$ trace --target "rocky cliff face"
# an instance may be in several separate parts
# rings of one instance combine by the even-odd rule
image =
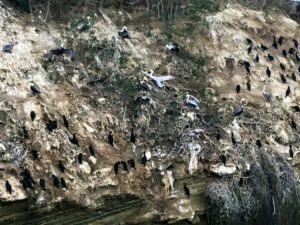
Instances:
[[[125,222],[129,224],[150,224],[161,221],[201,224],[263,224],[295,224],[299,216],[298,182],[299,115],[292,107],[298,104],[299,63],[295,55],[283,56],[282,50],[294,47],[293,38],[297,38],[299,27],[297,23],[276,12],[267,13],[248,10],[237,5],[230,5],[214,15],[205,15],[200,22],[180,20],[175,24],[172,39],[180,44],[180,53],[173,54],[163,49],[168,40],[163,25],[159,21],[144,22],[143,11],[137,10],[131,14],[121,11],[106,10],[65,23],[44,23],[46,12],[36,13],[32,15],[22,14],[6,4],[1,3],[0,14],[0,43],[16,42],[11,53],[0,52],[1,104],[0,113],[1,139],[1,181],[0,196],[2,203],[28,199],[31,206],[44,207],[67,201],[86,207],[96,209],[108,208],[110,216],[115,214],[114,223]],[[65,55],[48,62],[46,53],[62,45],[76,51],[75,62]],[[152,70],[158,75],[172,75],[175,79],[166,81],[162,89],[142,71]],[[115,175],[114,164],[118,161],[126,161],[134,158],[136,168],[120,169]],[[33,187],[25,190],[21,181],[25,176],[20,175],[27,168],[34,181]],[[131,38],[122,40],[117,37],[117,32],[123,24],[127,25]],[[52,175],[65,180],[67,188],[54,187]],[[272,47],[273,35],[286,38],[277,50]],[[187,104],[188,94],[201,100],[197,108]],[[232,115],[234,107],[244,104],[244,112],[234,119]],[[273,101],[267,102],[263,95],[263,84],[273,96]],[[143,167],[142,155],[145,151],[151,153],[151,158]],[[130,140],[131,128],[137,135],[137,141],[134,145]],[[253,41],[253,51],[248,54],[247,37]],[[31,88],[34,83],[40,88],[40,94],[33,94]],[[12,194],[6,191],[5,184],[6,179],[12,185]],[[49,121],[57,121],[58,126],[49,131]],[[114,139],[114,147],[108,143],[108,136],[111,131]],[[190,191],[190,198],[186,196],[183,187],[185,182]],[[250,62],[250,74],[245,71],[244,61]],[[39,185],[40,179],[44,179],[46,184],[45,192]],[[75,132],[78,140],[78,146],[70,141]],[[286,84],[281,83],[280,72],[286,77]],[[111,223],[109,216],[103,218],[102,223]],[[59,160],[64,164],[65,172],[59,169]],[[267,66],[271,71],[271,77],[265,75]],[[263,52],[260,44],[266,45],[269,49]],[[275,57],[273,62],[267,58],[268,53]],[[290,144],[294,154],[293,158],[289,155]],[[286,98],[286,90],[289,85],[291,92]],[[241,92],[236,94],[236,87],[239,83]],[[280,68],[279,63],[285,64],[285,72]],[[30,115],[33,110],[36,115],[33,121]],[[251,84],[251,91],[247,91],[247,82]],[[77,159],[80,153],[83,157],[82,163]],[[69,126],[63,121],[63,115],[68,120]],[[291,77],[294,70],[296,75],[296,81]],[[8,221],[12,218],[7,216],[1,221]],[[82,25],[88,25],[86,30],[82,30]],[[254,61],[257,53],[260,61]],[[90,148],[94,149],[95,155],[91,154]],[[292,117],[296,127],[292,128]],[[220,140],[215,139],[219,131]],[[33,151],[38,155],[36,160]],[[84,222],[92,223],[92,219]]]

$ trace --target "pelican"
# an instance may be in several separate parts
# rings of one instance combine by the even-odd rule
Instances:
[[[263,89],[263,95],[266,99],[268,101],[272,101],[273,96],[272,95],[271,93],[265,91],[266,86],[264,84]]]
[[[187,94],[186,97],[185,103],[190,106],[194,108],[199,109],[199,106],[198,106],[200,102],[197,98],[191,95]]]
[[[152,75],[154,74],[154,71],[152,70],[150,70],[150,73],[143,71],[142,71],[145,75],[149,77],[153,80],[154,80],[158,87],[162,88],[163,86],[164,88],[164,82],[170,80],[175,79],[175,77],[170,75],[162,76],[156,76]]]

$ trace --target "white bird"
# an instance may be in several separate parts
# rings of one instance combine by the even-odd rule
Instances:
[[[186,97],[186,101],[185,99],[186,104],[194,108],[199,109],[199,106],[198,106],[200,102],[197,98],[191,95],[187,94]]]
[[[263,89],[263,95],[266,99],[268,101],[272,101],[273,96],[272,95],[271,93],[265,91],[266,86],[264,84]]]
[[[158,87],[162,88],[163,87],[164,87],[165,80],[166,81],[175,79],[175,77],[170,75],[162,76],[156,76],[152,75],[154,74],[154,71],[152,70],[150,70],[150,73],[143,71],[142,72],[153,80],[154,80]]]

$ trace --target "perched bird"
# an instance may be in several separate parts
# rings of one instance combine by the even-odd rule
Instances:
[[[260,149],[262,146],[261,140],[256,140],[256,144]]]
[[[271,77],[271,69],[270,71],[269,67],[267,67],[266,73],[268,77]]]
[[[83,156],[82,153],[79,153],[77,157],[79,164],[82,164],[83,160]]]
[[[235,137],[234,138],[234,134],[231,130],[231,140],[233,145],[237,144]]]
[[[193,108],[198,109],[199,109],[199,105],[200,103],[199,99],[198,99],[195,97],[191,95],[187,94],[186,97],[185,104]]]
[[[118,174],[119,165],[122,163],[119,161],[114,164],[114,168],[115,174]]]
[[[219,156],[219,158],[223,164],[225,167],[226,165],[226,160],[227,162],[226,156],[222,154],[222,155]]]
[[[150,151],[145,151],[142,155],[142,160],[141,160],[144,167],[146,164],[146,162],[150,160],[151,159],[151,155]]]
[[[179,46],[178,44],[173,42],[174,43],[171,42],[169,43],[165,46],[165,50],[166,49],[171,52],[174,53],[178,53],[180,51]]]
[[[10,182],[6,180],[5,185],[7,193],[8,191],[11,195],[12,193],[12,187],[10,183],[8,183]]]
[[[24,178],[20,181],[23,186],[23,187],[26,191],[27,188],[33,189],[33,184],[35,184],[35,182],[32,177],[30,171],[27,169],[23,169],[25,170],[20,173],[20,175]]]
[[[124,39],[126,38],[130,39],[130,36],[126,26],[124,26],[121,31],[118,31],[119,38],[120,37]]]
[[[269,53],[268,52],[268,56],[267,56],[270,61],[274,61],[274,57]]]
[[[292,119],[291,125],[292,129],[293,129],[297,130],[297,126],[296,121],[295,123],[293,116]]]
[[[65,167],[60,159],[59,162],[58,167],[61,172],[64,173],[65,169]]]
[[[280,77],[283,84],[286,84],[286,79],[284,75],[285,74],[280,73]]]
[[[12,53],[12,51],[14,47],[14,44],[16,43],[11,42],[9,43],[4,45],[2,49],[2,52],[8,53]]]
[[[92,145],[89,146],[89,151],[91,155],[95,157],[95,151]]]
[[[127,165],[125,161],[121,161],[121,165],[122,165],[124,170],[128,172],[128,168]]]
[[[280,63],[280,66],[281,70],[285,71],[285,65],[282,63]]]
[[[76,136],[76,132],[75,134],[74,132],[72,138],[69,138],[69,141],[73,144],[79,146],[79,142]]]
[[[264,51],[268,50],[268,47],[262,44],[261,45],[261,49]]]
[[[111,131],[110,130],[108,137],[108,143],[112,146],[114,146],[114,139]]]
[[[239,94],[241,90],[241,88],[239,84],[237,85],[236,86],[236,93]]]
[[[149,72],[142,71],[142,73],[143,73],[147,76],[151,78],[156,84],[159,88],[165,87],[164,86],[166,81],[175,79],[175,77],[171,75],[159,76],[152,75],[154,74],[154,71],[153,70],[149,70],[151,71]]]
[[[296,80],[296,75],[294,70],[292,73],[292,78],[295,82]]]
[[[36,84],[32,84],[34,85],[31,85],[31,90],[33,94],[41,94],[40,89]]]
[[[184,188],[184,192],[187,197],[189,198],[190,196],[190,192],[189,188],[188,188],[186,183],[184,183],[184,187],[182,188]]]
[[[285,98],[289,96],[291,92],[290,86],[289,85],[286,91]]]
[[[284,38],[285,37],[280,36],[278,39],[278,44],[281,45],[283,44]]]
[[[248,44],[248,45],[252,45],[253,43],[253,41],[251,39],[247,38],[246,40]]]
[[[299,49],[298,48],[298,41],[295,39],[293,39],[294,44],[295,48]]]
[[[69,127],[69,123],[65,115],[63,115],[63,121],[64,125],[68,130]]]
[[[287,58],[288,54],[286,50],[285,49],[283,50],[282,51],[283,56]]]
[[[67,186],[65,181],[63,177],[61,177],[61,182],[62,188],[68,189],[67,188]]]
[[[291,107],[296,111],[294,112],[300,112],[300,107],[296,105],[296,106]]]
[[[272,46],[276,49],[278,49],[278,46],[276,41],[276,37],[275,36],[273,42]]]
[[[292,145],[289,145],[289,154],[291,158],[294,158],[294,153],[292,147]]]
[[[136,134],[134,133],[134,129],[132,129],[131,132],[130,141],[134,144],[136,144]]]
[[[266,99],[268,101],[272,101],[273,96],[272,95],[271,93],[265,91],[266,86],[264,84],[263,89],[263,95]]]
[[[259,55],[257,54],[255,58],[255,61],[258,62],[259,62]]]
[[[219,129],[216,136],[216,139],[218,142],[221,138],[220,131]]]
[[[51,132],[56,129],[58,128],[58,122],[55,120],[50,120],[46,123],[46,127],[49,132]]]
[[[248,52],[249,55],[252,51],[253,47],[254,46],[250,45],[247,50]]]
[[[249,80],[247,83],[247,90],[250,91],[251,91],[251,84]]]
[[[75,51],[73,49],[69,48],[59,47],[61,48],[58,48],[50,50],[49,54],[48,55],[48,61],[53,61],[57,56],[64,55],[68,56],[73,62],[75,59]]]
[[[243,112],[244,108],[243,105],[237,105],[235,108],[234,112],[233,113],[233,117],[240,116]]]
[[[244,65],[246,69],[251,67],[250,63],[248,61],[244,61]]]
[[[297,52],[295,55],[297,61],[300,61],[300,58]]]
[[[45,191],[46,189],[46,183],[45,179],[41,178],[39,182],[39,184],[41,188],[41,189]]]
[[[25,139],[29,139],[29,133],[24,125],[22,128],[23,132],[23,136]]]
[[[33,111],[31,111],[30,114],[31,119],[33,122],[36,117],[36,113]]]
[[[296,51],[294,48],[290,48],[288,51],[289,54],[294,55]]]
[[[52,175],[53,185],[57,188],[59,188],[59,179],[54,175]]]
[[[34,160],[37,160],[38,158],[38,152],[36,150],[32,150],[32,155]]]
[[[131,168],[135,169],[135,161],[133,159],[129,159],[127,162]]]

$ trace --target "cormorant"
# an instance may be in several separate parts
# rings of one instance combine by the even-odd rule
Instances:
[[[253,41],[251,39],[247,38],[246,40],[248,44],[248,45],[252,45],[253,43]]]
[[[289,145],[289,154],[292,159],[294,156],[294,151],[293,153],[292,145]]]
[[[271,77],[271,69],[270,71],[269,67],[267,67],[266,73],[268,77]]]
[[[298,41],[295,39],[293,39],[293,41],[296,49],[297,48],[298,50]]]
[[[146,158],[145,152],[142,156],[141,161],[142,159],[142,165],[145,166],[147,161],[147,156]]]
[[[285,97],[288,97],[290,94],[291,93],[290,86],[287,87],[289,88],[287,88]]]
[[[65,181],[63,177],[61,177],[61,182],[62,188],[68,189],[67,188],[67,186]]]
[[[62,162],[63,161],[59,160],[59,164],[58,165],[59,169],[63,174],[65,170],[65,167]]]
[[[233,117],[240,116],[243,112],[244,108],[243,105],[238,105],[237,107],[236,105],[234,112],[233,113]]]
[[[25,170],[20,173],[20,175],[24,178],[19,182],[21,182],[25,190],[28,188],[34,189],[33,188],[32,184],[36,183],[35,182],[32,177],[30,171],[27,169],[23,169]]]
[[[29,133],[26,128],[25,126],[22,127],[23,133],[23,135],[25,139],[29,139]]]
[[[77,138],[76,137],[76,133],[73,133],[73,134],[72,138],[69,138],[69,141],[73,144],[79,146],[79,142]]]
[[[132,159],[130,159],[126,162],[129,164],[131,168],[135,169],[135,161]]]
[[[249,55],[252,51],[253,47],[254,46],[250,45],[247,50],[248,52]]]
[[[128,168],[126,162],[125,161],[121,161],[121,163],[123,167],[124,170],[128,172]]]
[[[31,111],[30,114],[31,119],[33,122],[36,117],[36,113],[33,111]]]
[[[5,184],[7,192],[10,192],[8,193],[12,194],[12,187],[10,183],[8,183],[10,182],[6,180]]]
[[[45,191],[46,189],[46,183],[45,179],[41,178],[39,182],[41,189]]]
[[[128,31],[126,26],[125,25],[121,31],[118,31],[119,38],[120,37],[124,39],[125,38],[130,38]]]
[[[108,143],[112,146],[114,146],[114,141],[113,136],[111,131],[110,130],[108,137]]]
[[[187,197],[189,198],[190,196],[190,192],[189,188],[188,188],[186,183],[184,183],[184,187],[182,188],[184,188],[184,192]]]
[[[47,130],[50,132],[54,131],[53,130],[58,128],[58,123],[55,119],[54,121],[50,120],[49,120],[46,125]]]
[[[294,70],[292,73],[292,78],[295,82],[296,80],[296,75]]]
[[[216,136],[216,139],[218,142],[221,138],[220,130],[219,129]]]
[[[95,153],[94,149],[92,145],[89,145],[89,151],[91,155],[95,157]]]
[[[297,130],[297,126],[295,122],[293,116],[292,119],[291,125],[292,129],[293,129]]]
[[[63,115],[63,121],[64,125],[68,130],[69,127],[69,123],[65,115]]]
[[[244,65],[247,69],[247,67],[251,67],[250,63],[248,61],[244,61]]]
[[[34,160],[37,160],[38,158],[38,154],[37,150],[32,150],[32,155]]]
[[[79,164],[82,164],[83,160],[83,156],[82,153],[79,153],[77,157],[78,159]]]
[[[268,50],[268,47],[262,44],[261,45],[261,49],[264,51]]]
[[[282,51],[283,56],[287,58],[288,55],[286,50],[285,49],[283,50]]]
[[[290,48],[288,52],[289,54],[294,55],[296,51],[295,50],[294,48]]]
[[[231,130],[231,136],[232,144],[235,145],[237,143],[235,137],[234,138],[234,134]]]
[[[33,94],[41,94],[40,89],[36,84],[32,84],[34,85],[31,85],[31,90]]]
[[[114,168],[115,174],[118,174],[119,165],[122,163],[119,161],[114,164]]]
[[[219,158],[223,164],[225,167],[226,165],[226,156],[224,155],[220,155]]]
[[[280,77],[284,85],[285,83],[286,85],[286,79],[284,75],[285,74],[280,73]]]
[[[133,130],[132,128],[131,133],[130,139],[133,144],[136,144],[136,134],[134,132],[134,128]]]
[[[278,39],[278,44],[281,45],[283,44],[284,37],[280,36]]]
[[[282,63],[280,63],[280,67],[284,72],[285,70],[285,65]]]
[[[239,94],[241,89],[240,85],[238,85],[240,84],[236,85],[236,90],[237,94]]]
[[[260,149],[262,146],[261,140],[256,140],[256,144]]]
[[[251,91],[251,84],[249,80],[247,83],[247,90],[250,91]]]
[[[274,57],[269,53],[268,52],[268,56],[267,56],[270,61],[274,61]]]
[[[275,36],[273,42],[272,46],[276,49],[278,49],[278,46],[276,41],[276,37]]]
[[[258,62],[259,62],[259,55],[257,54],[255,58],[255,61]]]
[[[54,175],[52,175],[53,185],[58,188],[59,188],[59,179]]]

